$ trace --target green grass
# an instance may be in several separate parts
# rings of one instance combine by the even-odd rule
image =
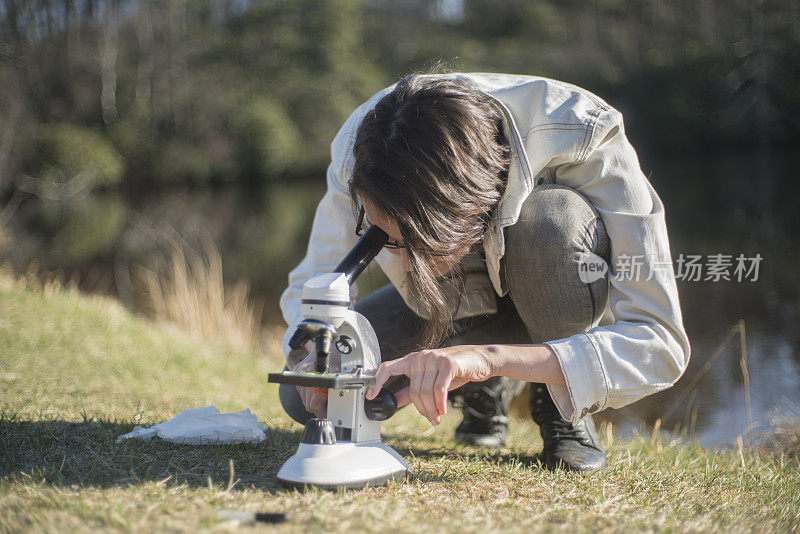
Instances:
[[[277,356],[242,353],[197,340],[169,326],[155,324],[132,315],[113,302],[66,291],[32,291],[0,278],[0,531],[142,530],[229,530],[236,525],[216,521],[218,509],[290,512],[291,520],[279,529],[289,531],[328,530],[477,532],[482,531],[579,530],[782,531],[800,528],[800,465],[795,455],[758,450],[706,451],[666,435],[651,441],[649,437],[614,443],[609,452],[610,468],[605,474],[587,477],[541,469],[537,455],[542,446],[535,425],[514,419],[510,446],[492,453],[456,445],[450,439],[458,418],[452,413],[434,430],[412,410],[404,410],[384,426],[387,441],[401,452],[415,472],[411,479],[385,487],[351,492],[298,492],[283,489],[274,478],[279,466],[295,449],[301,429],[282,414],[275,386],[265,383],[266,372],[281,366]],[[135,425],[159,423],[184,409],[212,404],[225,411],[251,408],[268,428],[268,440],[256,446],[180,446],[157,441],[116,443],[116,437]]]

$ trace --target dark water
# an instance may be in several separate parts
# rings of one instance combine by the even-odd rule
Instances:
[[[728,281],[678,282],[684,322],[693,347],[689,368],[673,388],[644,399],[620,410],[608,410],[603,415],[628,432],[663,417],[678,400],[672,415],[663,421],[662,429],[676,429],[706,446],[726,446],[747,432],[745,393],[739,335],[735,335],[695,387],[689,390],[689,385],[739,320],[745,324],[752,429],[756,437],[769,430],[770,416],[786,408],[800,406],[800,251],[798,204],[800,194],[789,154],[758,155],[743,153],[701,158],[676,158],[643,164],[666,207],[673,259],[682,254],[702,255],[705,259],[714,254],[762,256],[758,280]]]
[[[770,413],[782,407],[800,405],[800,249],[799,186],[792,171],[791,154],[773,154],[767,157],[749,153],[732,153],[710,157],[662,158],[642,157],[642,165],[665,204],[673,256],[726,254],[762,257],[757,281],[679,282],[684,323],[692,345],[691,364],[676,386],[623,408],[603,412],[599,417],[613,420],[616,429],[624,433],[652,425],[661,417],[666,430],[676,429],[706,446],[728,446],[739,435],[746,435],[745,398],[738,337],[734,337],[693,390],[686,388],[735,324],[742,319],[746,325],[751,417],[755,433],[768,429]],[[191,245],[209,237],[219,245],[227,281],[249,280],[255,298],[263,302],[266,321],[279,321],[277,298],[285,284],[286,274],[304,254],[314,209],[324,190],[323,176],[318,182],[276,186],[245,198],[238,192],[220,191],[209,193],[174,192],[156,198],[126,203],[127,215],[111,245],[83,261],[65,257],[73,263],[66,275],[77,274],[85,290],[113,293],[135,309],[130,288],[120,283],[120,273],[148,262],[148,256],[169,247],[177,238]],[[55,239],[38,238],[32,233],[19,239],[17,266],[36,258],[41,266],[63,266],[65,259],[52,251],[81,249],[71,245],[59,246]],[[38,221],[49,206],[31,206],[29,218]],[[98,202],[99,209],[124,202]],[[679,402],[671,417],[664,417],[675,401]]]
[[[610,419],[623,434],[630,434],[636,429],[651,428],[656,419],[663,418],[671,410],[673,415],[663,420],[662,428],[675,431],[687,437],[696,439],[704,446],[730,446],[740,434],[746,439],[747,427],[745,390],[740,361],[740,345],[738,336],[734,337],[725,349],[695,386],[690,389],[690,384],[726,335],[723,331],[722,335],[696,335],[692,337],[692,361],[687,371],[673,388],[641,400],[619,410],[608,410],[600,415],[599,419]],[[759,329],[747,329],[747,348],[752,429],[756,437],[768,432],[771,424],[770,417],[788,407],[800,407],[800,364],[798,360],[797,341],[784,333]]]

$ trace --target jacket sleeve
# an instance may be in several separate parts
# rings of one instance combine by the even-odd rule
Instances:
[[[352,165],[352,150],[357,129],[366,109],[375,98],[373,97],[354,111],[338,132],[331,145],[331,160],[326,173],[327,189],[316,210],[305,258],[288,275],[288,285],[280,299],[280,308],[288,327],[281,342],[289,369],[306,356],[307,351],[301,350],[292,351],[288,345],[288,340],[301,320],[301,297],[304,283],[315,275],[331,271],[354,245],[358,239],[354,234],[356,220],[353,212],[347,187],[347,176],[353,171],[346,166]]]
[[[626,138],[620,113],[609,108],[601,114],[585,155],[580,155],[576,163],[560,166],[556,172],[555,182],[577,190],[592,202],[601,215],[611,242],[610,289],[610,306],[616,323],[548,343],[557,356],[566,380],[566,386],[549,385],[549,390],[562,416],[573,421],[608,407],[618,408],[670,386],[682,375],[689,361],[690,347],[683,325],[670,252],[663,205],[641,170],[635,151]]]

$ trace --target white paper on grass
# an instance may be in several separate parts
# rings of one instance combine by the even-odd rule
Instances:
[[[148,441],[157,436],[166,441],[174,443],[196,445],[219,444],[258,443],[266,438],[265,427],[257,422],[256,416],[248,409],[232,413],[219,413],[214,405],[202,408],[188,409],[181,412],[172,419],[147,428],[138,426],[128,433],[118,437],[117,442],[132,438]]]

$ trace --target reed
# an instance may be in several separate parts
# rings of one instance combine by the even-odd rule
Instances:
[[[222,260],[218,249],[212,241],[207,240],[199,251],[173,244],[167,253],[157,257],[149,267],[137,266],[133,275],[143,289],[137,295],[137,300],[153,319],[172,322],[202,339],[224,343],[236,349],[253,350],[262,348],[261,315],[263,306],[255,304],[250,297],[249,285],[242,280],[227,287],[223,275]]]

